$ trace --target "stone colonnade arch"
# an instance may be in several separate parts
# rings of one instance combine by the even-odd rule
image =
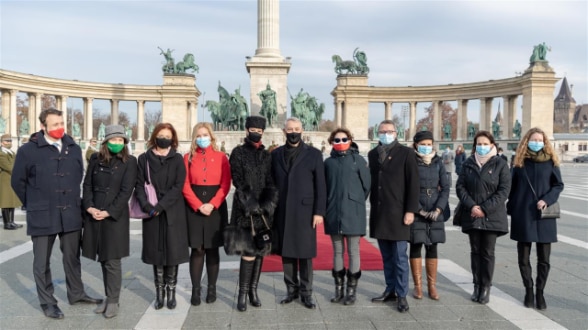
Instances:
[[[92,118],[93,103],[95,99],[111,100],[111,115],[113,124],[118,123],[118,101],[137,101],[137,122],[138,132],[144,132],[144,103],[152,101],[161,103],[162,111],[162,121],[172,123],[176,129],[180,140],[187,141],[191,140],[191,129],[197,122],[198,98],[201,94],[195,85],[196,77],[190,74],[164,74],[163,79],[163,85],[138,85],[86,82],[80,81],[51,78],[21,73],[5,70],[0,70],[0,85],[2,108],[2,117],[6,123],[6,132],[14,138],[18,136],[16,100],[16,95],[20,92],[27,93],[29,97],[29,115],[28,120],[31,126],[29,134],[41,129],[38,119],[41,110],[41,95],[55,95],[57,103],[57,108],[67,113],[67,99],[71,97],[82,98],[84,122],[90,123]],[[82,140],[88,140],[95,136],[92,125],[85,125]],[[138,134],[137,142],[145,142],[144,134]],[[143,149],[143,143],[137,143],[136,153]],[[64,114],[64,121],[69,118]]]
[[[491,106],[493,98],[502,98],[504,103],[503,112],[504,121],[502,129],[505,134],[500,139],[505,141],[516,140],[512,134],[516,113],[515,105],[518,97],[523,96],[521,131],[523,135],[531,127],[540,126],[549,137],[553,137],[553,95],[556,83],[559,79],[555,77],[555,72],[546,61],[537,61],[520,76],[497,80],[459,84],[411,87],[380,87],[368,86],[368,75],[338,75],[337,86],[330,94],[334,97],[335,109],[335,123],[351,130],[357,142],[362,143],[364,148],[369,146],[367,129],[369,125],[368,119],[369,103],[385,103],[385,119],[391,119],[391,103],[408,103],[410,107],[410,122],[407,138],[408,142],[416,132],[416,104],[420,102],[431,102],[433,109],[433,126],[432,131],[436,142],[442,142],[442,125],[439,105],[445,101],[457,101],[457,134],[455,142],[466,142],[468,137],[467,132],[467,105],[469,100],[480,99],[480,130],[491,130]]]

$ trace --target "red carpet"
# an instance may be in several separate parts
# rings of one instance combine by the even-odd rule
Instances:
[[[324,226],[320,225],[317,229],[317,257],[313,259],[313,270],[331,270],[333,267],[333,250],[330,236],[324,234]],[[383,270],[381,255],[378,249],[365,239],[362,237],[360,240],[360,246],[361,270]],[[264,258],[262,270],[264,272],[283,272],[282,268],[281,257],[276,255],[272,255]],[[347,254],[345,254],[345,267],[348,268]]]

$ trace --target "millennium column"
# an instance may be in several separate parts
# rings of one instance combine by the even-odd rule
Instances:
[[[257,7],[258,16],[257,21],[257,48],[253,57],[247,57],[246,68],[250,76],[250,104],[251,114],[259,114],[261,107],[261,100],[257,94],[261,91],[265,90],[268,83],[276,93],[276,102],[278,116],[274,122],[274,127],[280,127],[286,118],[288,105],[287,75],[291,66],[289,58],[284,58],[281,54],[279,46],[279,0],[257,0]]]

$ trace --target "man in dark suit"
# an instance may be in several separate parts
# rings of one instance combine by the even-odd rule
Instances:
[[[368,153],[368,157],[371,176],[370,213],[370,237],[377,239],[383,261],[386,288],[383,294],[378,297],[372,299],[372,302],[383,302],[398,299],[397,309],[401,312],[407,312],[409,308],[406,298],[408,291],[408,277],[409,271],[407,249],[407,243],[410,239],[410,226],[414,220],[414,215],[419,209],[419,202],[420,186],[416,156],[414,149],[401,145],[396,139],[397,133],[394,123],[390,120],[384,120],[379,126],[378,130],[379,144]]]
[[[89,297],[85,292],[81,277],[80,250],[80,241],[82,225],[81,198],[81,183],[83,175],[83,162],[81,149],[70,136],[64,134],[64,123],[62,111],[51,108],[41,112],[40,117],[41,131],[32,134],[29,142],[20,147],[16,156],[11,184],[15,192],[27,210],[27,232],[33,243],[33,268],[39,301],[46,316],[51,318],[60,319],[64,317],[53,294],[54,290],[50,266],[51,254],[56,237],[59,236],[66,281],[67,295],[70,304],[81,303],[101,304],[102,300]]]
[[[288,118],[283,130],[287,140],[286,144],[272,151],[272,170],[275,183],[279,190],[279,203],[274,215],[274,244],[276,252],[282,256],[284,278],[287,288],[287,296],[279,303],[284,304],[290,303],[299,296],[305,307],[312,309],[316,307],[312,297],[313,272],[312,265],[312,258],[316,257],[316,226],[322,224],[326,209],[326,186],[322,154],[319,150],[305,144],[302,139],[302,122],[296,118]]]

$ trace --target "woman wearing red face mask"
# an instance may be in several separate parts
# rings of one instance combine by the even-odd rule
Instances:
[[[327,212],[325,220],[325,233],[331,236],[334,253],[334,265],[332,271],[335,283],[335,295],[330,302],[337,303],[342,301],[346,305],[353,305],[356,299],[356,289],[358,280],[361,276],[359,246],[360,237],[366,235],[366,202],[370,189],[371,182],[369,169],[366,161],[359,153],[357,145],[353,142],[351,132],[344,128],[337,128],[331,134],[328,141],[333,147],[329,158],[325,160],[325,174],[327,185]],[[344,248],[346,244],[349,261],[349,268],[346,272],[344,266]],[[347,274],[347,289],[345,295],[343,291],[345,276]]]

